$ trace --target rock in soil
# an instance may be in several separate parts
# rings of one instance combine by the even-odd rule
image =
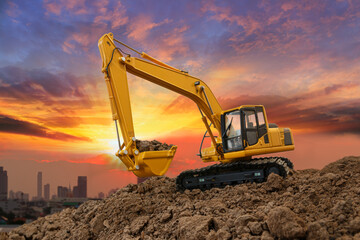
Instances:
[[[145,140],[136,140],[136,147],[140,152],[149,151],[155,151],[170,150],[173,145],[171,144],[169,145],[165,143],[162,143],[156,140],[149,141]]]
[[[153,177],[144,182],[137,185],[131,184],[121,189],[106,199],[85,202],[77,209],[66,209],[61,212],[41,218],[35,221],[12,230],[9,234],[8,239],[150,239],[265,239],[269,240],[278,239],[360,239],[360,157],[347,157],[332,163],[320,170],[309,169],[296,171],[292,176],[282,179],[275,176],[271,176],[268,183],[252,183],[226,187],[221,189],[215,188],[204,191],[196,190],[180,192],[176,190],[175,179],[164,177]]]

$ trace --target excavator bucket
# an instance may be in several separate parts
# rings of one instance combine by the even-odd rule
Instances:
[[[170,150],[154,151],[145,151],[140,153],[135,159],[135,169],[128,169],[131,171],[137,176],[142,178],[147,177],[156,176],[160,176],[164,175],[167,171],[174,157],[177,147],[178,146],[172,146]],[[123,156],[119,156],[120,158]]]

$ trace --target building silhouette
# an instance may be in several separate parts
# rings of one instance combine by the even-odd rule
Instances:
[[[78,186],[74,186],[73,189],[73,196],[76,198],[80,197],[79,196],[79,190]]]
[[[9,192],[9,197],[7,198],[11,199],[15,199],[15,192],[11,190]]]
[[[78,197],[82,198],[86,198],[87,196],[87,176],[78,176],[78,186],[77,184]]]
[[[8,190],[8,180],[7,171],[4,171],[2,166],[1,168],[0,166],[0,201],[5,201],[7,200]]]
[[[68,193],[69,191],[67,187],[59,186],[58,185],[57,193],[57,197],[60,198],[64,198],[68,197]]]
[[[42,172],[38,172],[37,179],[37,199],[42,199]]]
[[[50,199],[50,184],[46,184],[45,186],[44,184],[44,199],[47,201],[51,200]]]

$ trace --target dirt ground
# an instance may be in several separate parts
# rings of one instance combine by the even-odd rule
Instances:
[[[360,157],[346,157],[328,165],[321,170],[315,170],[311,169],[298,171],[288,178],[283,179],[277,175],[272,174],[266,183],[258,184],[253,183],[231,186],[220,189],[216,188],[205,191],[196,190],[181,192],[176,191],[175,180],[165,177],[154,177],[138,185],[130,184],[104,200],[86,202],[77,209],[67,209],[59,213],[41,218],[29,224],[24,225],[9,233],[9,239],[193,239],[261,239],[265,240],[280,239],[360,239]]]

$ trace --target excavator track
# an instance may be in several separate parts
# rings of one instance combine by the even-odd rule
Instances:
[[[187,189],[196,189],[207,190],[216,187],[220,188],[229,185],[235,185],[250,182],[255,182],[259,183],[265,181],[270,173],[275,173],[285,178],[285,177],[293,173],[293,163],[285,157],[266,157],[264,158],[256,158],[246,162],[244,161],[240,161],[236,162],[215,164],[207,167],[182,172],[176,179],[176,183],[178,190],[183,191]]]

